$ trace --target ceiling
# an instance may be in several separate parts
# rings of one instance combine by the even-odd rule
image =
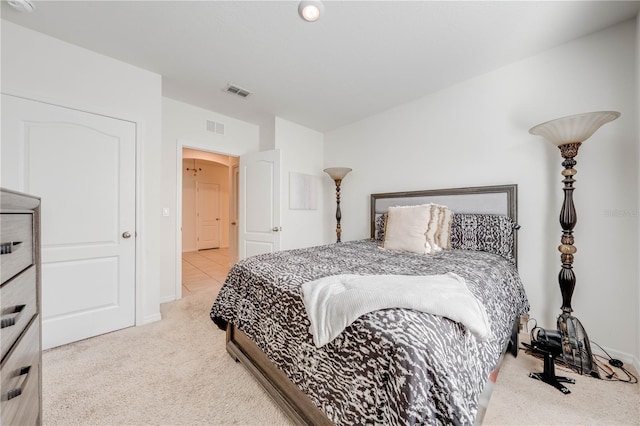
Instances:
[[[256,124],[263,124],[277,116],[322,132],[328,131],[415,99],[574,39],[635,17],[638,13],[640,2],[630,1],[324,1],[324,15],[317,22],[309,23],[298,18],[297,1],[36,1],[33,13],[19,13],[2,1],[2,18],[24,26],[162,75],[162,95]],[[224,92],[229,82],[249,91],[253,94],[245,99]]]

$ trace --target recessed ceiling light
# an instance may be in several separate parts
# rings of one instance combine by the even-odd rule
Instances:
[[[323,5],[321,1],[317,0],[304,0],[299,3],[298,12],[302,19],[309,22],[314,22],[318,20],[323,12]]]
[[[35,9],[35,5],[29,0],[8,0],[7,3],[15,9],[21,12],[31,12]]]

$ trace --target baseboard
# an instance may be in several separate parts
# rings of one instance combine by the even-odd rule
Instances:
[[[144,323],[140,324],[138,325],[143,325],[159,321],[162,319],[161,313],[157,312],[159,313],[157,313],[150,315],[144,317],[143,322]]]
[[[640,360],[636,357],[631,354],[623,352],[610,348],[604,347],[603,349],[613,358],[621,360],[624,364],[631,364],[635,368],[636,372],[640,372]],[[606,356],[598,346],[592,344],[592,350],[594,353]]]
[[[165,303],[172,302],[176,300],[176,299],[175,295],[167,295],[162,297],[161,297],[159,301],[160,304]]]

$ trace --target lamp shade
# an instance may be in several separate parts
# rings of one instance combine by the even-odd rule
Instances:
[[[598,111],[596,112],[584,113],[560,118],[543,123],[533,127],[529,131],[530,134],[542,136],[555,145],[559,146],[571,143],[580,143],[592,136],[595,131],[603,125],[618,118],[621,114],[616,111]]]
[[[348,173],[352,171],[352,169],[351,168],[341,167],[335,167],[333,168],[328,168],[324,169],[324,173],[325,171],[332,179],[337,180],[342,180]]]

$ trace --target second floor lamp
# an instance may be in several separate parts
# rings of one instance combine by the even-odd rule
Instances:
[[[341,183],[344,178],[353,169],[344,167],[336,167],[332,168],[327,168],[323,170],[334,180],[336,187],[336,200],[337,204],[336,213],[336,219],[337,223],[336,227],[337,241],[335,242],[341,242],[341,226],[340,221],[341,221],[340,198],[340,193]]]

